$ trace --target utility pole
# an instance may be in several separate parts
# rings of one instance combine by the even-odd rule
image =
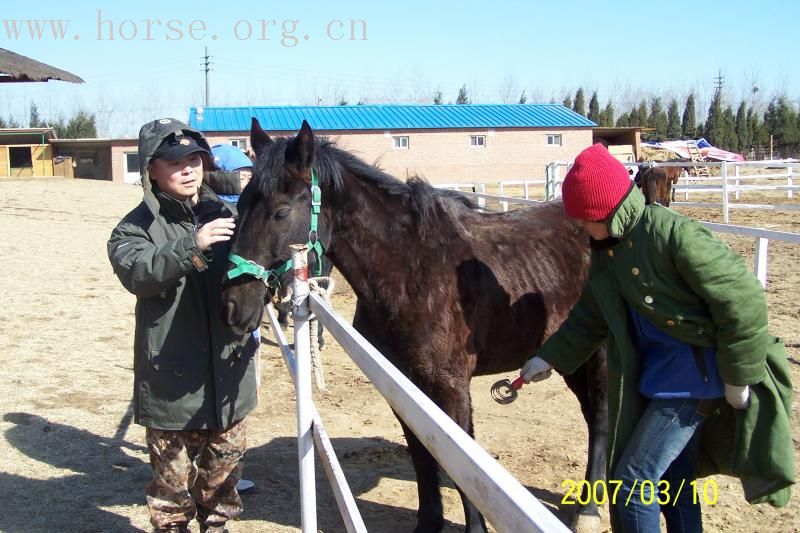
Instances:
[[[724,82],[725,80],[723,76],[722,75],[721,70],[719,70],[718,75],[715,79],[715,94],[720,95],[724,86]]]
[[[209,56],[207,47],[205,47],[204,63],[203,63],[205,78],[205,107],[209,107],[209,74],[211,62],[210,60],[212,56]]]

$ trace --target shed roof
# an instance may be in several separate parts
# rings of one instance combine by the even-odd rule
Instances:
[[[264,129],[270,131],[293,131],[298,129],[305,119],[315,130],[381,130],[477,128],[589,128],[597,124],[560,104],[474,104],[452,105],[365,105],[343,106],[278,106],[256,107],[191,107],[190,112],[190,125],[202,131],[249,131],[252,117],[257,118]]]
[[[5,82],[45,82],[49,80],[58,80],[76,83],[84,83],[83,79],[71,73],[46,64],[8,50],[0,48],[0,83]]]

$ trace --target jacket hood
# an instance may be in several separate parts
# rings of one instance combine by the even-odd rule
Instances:
[[[211,153],[211,148],[203,135],[197,130],[174,118],[162,118],[146,124],[140,128],[138,148],[140,171],[142,185],[145,190],[151,190],[150,178],[148,168],[153,155],[164,140],[173,134],[192,137],[204,149]],[[213,161],[209,159],[208,163],[213,166]],[[213,168],[204,168],[204,170],[213,170]]]

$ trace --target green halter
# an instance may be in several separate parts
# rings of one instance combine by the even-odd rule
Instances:
[[[278,284],[278,278],[286,272],[292,269],[292,260],[288,259],[277,268],[273,270],[267,269],[252,261],[235,254],[231,253],[227,259],[236,266],[227,273],[228,279],[233,279],[242,275],[249,275],[263,281],[268,285],[273,286]],[[306,245],[312,251],[316,253],[317,258],[315,276],[322,276],[322,257],[324,253],[324,248],[318,237],[318,221],[321,210],[321,191],[316,171],[311,169],[311,211],[309,235],[309,239]]]

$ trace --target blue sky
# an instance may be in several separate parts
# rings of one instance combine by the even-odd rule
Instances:
[[[602,104],[610,100],[618,111],[654,94],[683,102],[688,92],[696,92],[700,109],[708,108],[718,70],[725,77],[725,98],[735,105],[744,97],[763,106],[775,95],[786,94],[794,103],[800,103],[800,76],[797,31],[800,4],[779,1],[673,2],[620,1],[614,2],[470,2],[405,0],[397,3],[352,1],[217,2],[213,3],[139,1],[135,3],[39,0],[4,6],[0,18],[0,46],[78,74],[88,82],[82,85],[61,83],[0,85],[0,115],[26,122],[30,101],[35,101],[43,117],[69,116],[82,107],[96,113],[101,135],[134,136],[142,123],[166,114],[186,120],[189,105],[203,105],[204,79],[201,68],[205,45],[211,54],[210,97],[211,105],[249,105],[336,104],[341,99],[374,103],[430,102],[435,91],[442,90],[446,102],[454,100],[460,86],[466,84],[475,102],[488,103],[516,100],[524,89],[530,102],[560,101],[581,86],[589,93],[596,89]],[[31,38],[27,24],[18,22],[19,36],[9,35],[10,20],[63,20],[64,38],[55,38],[47,21],[41,38]],[[355,39],[350,39],[350,20],[355,22]],[[753,98],[752,86],[760,88]]]

